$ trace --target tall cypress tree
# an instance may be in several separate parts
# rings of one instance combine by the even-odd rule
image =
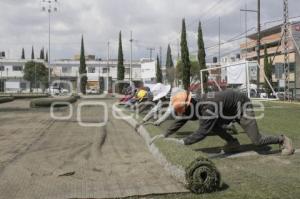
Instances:
[[[206,56],[204,43],[203,38],[203,34],[202,29],[201,22],[199,22],[198,29],[198,53],[197,58],[198,56],[198,61],[200,68],[200,70],[206,69],[206,59],[205,61]],[[207,89],[208,73],[207,71],[206,71],[202,73],[203,75],[203,82],[205,90]]]
[[[44,48],[42,48],[40,52],[40,59],[44,60],[45,58],[44,52]]]
[[[25,52],[24,48],[22,48],[22,52],[21,59],[25,59]]]
[[[269,62],[269,58],[266,46],[264,48],[264,71],[267,79],[270,83],[272,86],[272,64],[273,63]],[[264,83],[264,87],[268,95],[269,96],[272,91],[269,85],[265,79]]]
[[[122,39],[121,30],[119,33],[119,41],[118,56],[117,74],[117,79],[120,80],[124,80],[124,75],[125,71],[124,62],[123,54],[122,43]]]
[[[171,49],[169,43],[168,45],[167,51],[166,64],[166,77],[168,81],[168,82],[172,84],[173,83],[175,74],[173,73],[175,72],[174,69],[174,65],[172,57]]]
[[[162,72],[160,64],[159,56],[157,54],[156,72],[156,82],[158,83],[162,83],[163,80],[162,76]]]
[[[79,74],[83,76],[80,77],[80,89],[81,93],[86,94],[87,77],[86,74],[87,73],[86,66],[85,58],[84,45],[83,34],[81,40],[81,44],[80,61]]]
[[[34,47],[32,46],[31,58],[33,61],[35,57],[34,54]]]
[[[191,65],[189,57],[189,53],[187,41],[186,30],[185,19],[182,19],[182,23],[181,40],[180,44],[181,48],[181,59],[183,66],[183,71],[182,80],[184,88],[184,89],[188,90],[188,89],[190,85],[190,71]]]
[[[48,50],[46,53],[45,61],[48,62]]]

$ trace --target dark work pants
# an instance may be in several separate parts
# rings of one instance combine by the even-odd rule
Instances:
[[[232,136],[232,135],[228,133],[226,129],[225,130],[222,126],[218,126],[218,125],[214,127],[211,133],[208,134],[208,136],[211,136],[216,135],[223,139],[224,140],[228,143],[233,143],[231,142],[238,140]]]
[[[282,136],[268,136],[260,134],[259,131],[257,123],[255,118],[255,114],[252,106],[249,106],[242,116],[240,120],[240,124],[243,129],[244,129],[248,136],[251,140],[253,144],[258,145],[281,144],[280,143],[284,142]],[[248,117],[250,116],[251,118]]]

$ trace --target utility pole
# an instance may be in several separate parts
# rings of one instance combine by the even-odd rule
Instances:
[[[180,50],[179,39],[177,39],[177,58],[178,62],[180,58]]]
[[[259,67],[257,71],[257,88],[261,87],[260,86],[260,55],[261,39],[261,28],[260,24],[261,19],[260,15],[261,11],[261,6],[260,0],[257,0],[257,10],[242,9],[239,11],[248,12],[257,13],[257,45],[256,49],[257,53],[257,60]],[[247,30],[246,31],[247,33]]]
[[[108,40],[107,45],[107,94],[109,91],[109,68],[110,70],[109,66],[110,52],[109,47],[110,49],[110,43]]]
[[[132,44],[133,40],[132,35],[132,30],[130,33],[130,69],[129,80],[132,81]]]
[[[221,17],[219,17],[219,29],[218,27],[219,36],[218,34],[219,40],[219,44],[218,59],[220,64],[221,62]]]
[[[260,18],[261,12],[261,7],[260,0],[257,0],[257,55],[258,63],[259,67],[257,73],[257,87],[259,90],[260,86],[260,68],[261,70],[260,61],[260,54],[261,38],[261,34],[260,36],[261,28],[260,24],[261,16]]]
[[[35,71],[35,90],[37,87],[37,83],[36,85],[37,80],[36,67],[36,63],[34,61]]]
[[[160,45],[159,49],[160,59],[160,68],[162,65],[162,47]]]
[[[150,61],[152,61],[152,52],[156,49],[154,48],[147,48],[148,51],[149,49],[150,57]]]
[[[246,49],[245,54],[245,59],[247,62],[248,50],[248,38],[247,40],[248,34],[248,24],[247,20],[248,20],[247,18],[248,14],[249,13],[245,12],[245,51]],[[245,4],[245,10],[247,10],[247,1]]]
[[[289,77],[290,73],[289,68],[289,48],[288,44],[289,38],[289,19],[288,4],[288,0],[283,0],[284,6],[283,14],[284,13],[283,19],[284,17],[283,30],[284,48],[284,61],[285,79],[285,85],[284,100],[285,100],[287,96],[287,99],[290,100],[289,92],[290,88]]]
[[[51,29],[51,13],[53,12],[57,12],[58,6],[57,7],[58,1],[59,0],[42,0],[42,11],[47,12],[48,12],[48,20],[49,24],[48,31],[48,83],[49,93],[50,91],[51,73],[51,53],[50,49]]]

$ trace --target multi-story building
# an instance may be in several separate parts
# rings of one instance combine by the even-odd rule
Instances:
[[[23,71],[25,67],[26,62],[31,61],[26,59],[7,59],[4,57],[0,59],[0,92],[22,92],[26,91],[29,92],[29,82],[23,79],[24,74]],[[103,83],[103,88],[107,88],[106,87],[108,77],[110,83],[114,83],[117,79],[117,60],[104,60],[96,59],[92,56],[88,56],[88,59],[86,60],[88,84],[87,87],[89,88],[98,90],[100,86],[99,82],[102,77]],[[76,90],[78,86],[80,61],[77,59],[63,59],[61,60],[57,60],[51,63],[51,81],[60,80],[64,80],[69,82],[72,84],[73,90]],[[155,79],[155,62],[147,62],[144,60],[132,60],[132,67],[131,80],[134,81],[144,81],[144,82]],[[126,60],[124,61],[125,71],[125,80],[130,80],[130,62]],[[37,59],[36,62],[43,62],[45,61]],[[43,63],[48,67],[47,63]],[[40,89],[39,85],[36,86]]]
[[[274,59],[273,66],[273,75],[272,80],[275,90],[283,90],[284,85],[280,84],[285,79],[284,60],[284,43],[282,39],[283,25],[278,25],[264,30],[261,33],[260,63],[260,83],[264,83],[264,48],[266,47],[269,58]],[[299,54],[300,34],[300,22],[292,22],[289,27],[288,53],[289,57],[289,63],[290,71],[289,80],[290,84],[289,86],[293,95],[293,96],[300,95],[300,58]],[[249,35],[246,42],[245,42],[240,45],[241,53],[241,59],[246,59],[250,61],[254,60],[258,60],[257,55],[257,33]]]
[[[25,67],[26,62],[31,61],[32,60],[20,59],[5,59],[4,57],[0,59],[0,92],[11,92],[26,91],[24,90],[29,91],[29,83],[23,79],[24,74],[23,71]],[[43,62],[43,60],[41,60],[37,59],[36,62]]]
[[[86,60],[87,71],[88,83],[87,87],[94,89],[99,89],[99,79],[102,78],[104,79],[104,85],[109,77],[110,82],[114,83],[117,79],[117,60],[98,60]],[[79,76],[79,68],[80,64],[79,60],[57,60],[51,64],[52,69],[52,78],[56,80],[64,80],[68,81],[72,83],[73,88],[76,88]],[[132,62],[132,72],[131,76],[133,81],[142,81],[141,70],[141,62],[136,60]],[[130,80],[130,61],[124,61],[125,71],[125,80]],[[104,88],[107,86],[105,84]]]

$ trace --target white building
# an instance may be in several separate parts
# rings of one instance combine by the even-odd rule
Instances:
[[[23,79],[24,74],[23,71],[25,67],[25,63],[32,60],[20,59],[8,59],[2,58],[0,61],[0,92],[20,92],[29,91],[29,83]],[[88,88],[99,89],[99,82],[101,78],[105,81],[102,82],[104,83],[103,87],[106,88],[107,78],[113,83],[117,80],[117,60],[87,60],[86,63],[87,66]],[[51,81],[60,80],[64,80],[70,82],[75,90],[77,89],[77,84],[79,77],[79,72],[80,61],[72,59],[66,59],[62,60],[57,60],[51,63],[52,72],[51,73]],[[155,78],[155,62],[148,63],[143,60],[133,60],[132,63],[132,72],[131,76],[133,81],[144,81]],[[125,71],[125,80],[130,80],[130,61],[124,61]],[[34,60],[38,62],[44,62],[41,60]],[[143,71],[146,67],[148,71]],[[47,63],[45,63],[45,64],[47,68]]]
[[[7,59],[3,58],[1,59],[0,60],[0,92],[14,92],[29,91],[29,82],[25,81],[23,78],[24,73],[23,72],[26,62],[30,61],[32,60],[20,59]],[[38,60],[34,60],[37,62],[42,62],[44,61]]]

